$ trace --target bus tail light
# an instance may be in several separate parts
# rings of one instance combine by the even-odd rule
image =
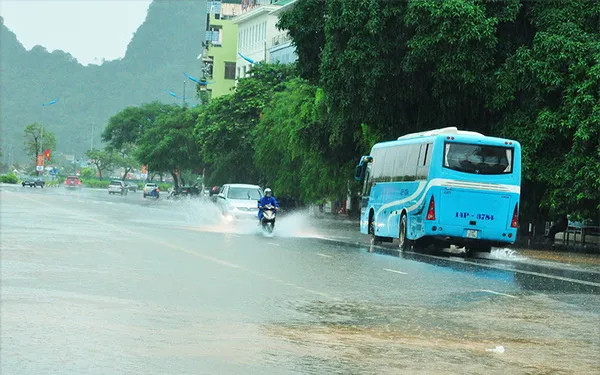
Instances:
[[[429,205],[427,213],[426,220],[434,220],[436,219],[435,214],[435,207],[434,196],[432,195],[430,199]]]
[[[518,210],[518,202],[515,206],[511,222],[511,227],[514,228],[518,228],[519,211]]]

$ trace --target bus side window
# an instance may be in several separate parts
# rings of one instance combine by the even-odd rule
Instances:
[[[431,162],[433,143],[421,144],[421,153],[422,157],[419,160],[419,166],[417,170],[417,179],[427,179],[428,174],[429,170],[430,160]]]
[[[406,169],[407,162],[408,156],[408,150],[406,146],[402,145],[403,146],[398,146],[394,147],[394,156],[395,160],[393,172],[393,181],[403,181]]]
[[[412,144],[407,147],[408,148],[406,165],[404,173],[403,181],[414,181],[417,174],[419,163],[420,149],[419,144]]]

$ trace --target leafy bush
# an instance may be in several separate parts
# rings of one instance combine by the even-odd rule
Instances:
[[[166,192],[170,189],[171,189],[173,185],[168,183],[159,183],[158,185],[161,192]]]
[[[9,173],[11,174],[8,174],[0,176],[0,182],[3,183],[11,184],[15,184],[18,182],[18,178],[17,177],[14,173]]]
[[[100,188],[104,189],[108,188],[109,184],[110,184],[110,180],[89,179],[82,179],[82,183],[85,187],[90,188]]]
[[[94,179],[96,175],[95,172],[96,171],[92,168],[83,168],[81,172],[81,178],[84,179],[88,180],[89,179]]]

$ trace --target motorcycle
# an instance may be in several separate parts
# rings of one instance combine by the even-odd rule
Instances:
[[[263,213],[261,220],[261,225],[264,233],[268,234],[272,234],[274,228],[277,208],[270,204],[269,204],[262,207],[261,209]]]

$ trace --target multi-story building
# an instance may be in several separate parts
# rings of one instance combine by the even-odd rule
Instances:
[[[276,56],[288,56],[288,62],[295,62],[295,53],[291,57],[289,52],[280,52],[281,48],[272,49],[274,43],[279,43],[282,35],[288,35],[278,30],[276,26],[278,19],[278,15],[284,7],[290,6],[296,0],[242,0],[242,12],[239,16],[235,17],[233,21],[238,27],[238,53],[236,64],[236,78],[242,78],[247,76],[252,64],[249,60],[257,63],[263,61],[270,62],[274,62],[270,55],[274,52],[277,60],[283,63],[283,59]]]
[[[242,5],[238,2],[225,0],[223,1],[208,1],[207,8],[207,27],[205,49],[203,56],[203,60],[205,67],[205,79],[211,82],[207,87],[207,91],[209,91],[209,97],[216,97],[230,93],[231,89],[235,87],[236,71],[237,48],[238,26],[231,20],[237,15],[241,14],[242,10]]]
[[[286,30],[283,31],[279,30],[277,35],[273,36],[271,42],[269,61],[271,63],[280,63],[285,64],[294,63],[297,59],[296,49],[292,42],[291,38]],[[286,3],[280,2],[278,3],[282,5],[277,9],[270,13],[278,18],[280,14],[289,10],[294,6],[296,0],[288,1]]]

